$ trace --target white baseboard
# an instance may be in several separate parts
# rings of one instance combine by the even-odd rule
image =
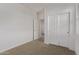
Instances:
[[[45,41],[44,43],[49,44],[53,44],[58,46],[62,46],[55,43]],[[75,49],[70,47],[65,47],[68,48],[70,50],[75,51]],[[64,47],[63,45],[62,47]]]
[[[21,43],[16,44],[18,45],[11,46],[11,47],[0,50],[0,53],[2,53],[6,51],[19,46],[29,42],[32,41],[31,39],[30,41],[26,42],[25,41]]]

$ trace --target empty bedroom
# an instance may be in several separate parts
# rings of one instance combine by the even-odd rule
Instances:
[[[79,53],[79,46],[77,45],[79,45],[78,41],[79,43],[79,4],[77,3],[0,3],[0,55],[78,55]]]

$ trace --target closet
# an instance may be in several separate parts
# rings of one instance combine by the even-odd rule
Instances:
[[[47,42],[60,46],[67,47],[69,47],[70,41],[69,39],[70,35],[70,12],[65,12],[67,13],[60,13],[53,15],[47,17],[47,21],[48,27],[47,25],[48,29],[47,34],[48,35]]]

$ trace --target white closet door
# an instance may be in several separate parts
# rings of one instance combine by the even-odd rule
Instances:
[[[52,44],[60,45],[61,46],[68,47],[69,41],[69,29],[70,31],[69,26],[70,28],[69,19],[69,13],[62,13],[64,14],[60,14],[53,16],[49,16],[49,24],[48,22],[49,26],[49,31],[48,35],[49,33],[49,37],[50,43],[52,40]]]
[[[57,29],[56,31],[57,27],[57,19],[58,19],[56,15],[54,16],[49,16],[48,18],[49,22],[48,23],[49,27],[48,25],[49,30],[48,31],[48,41],[51,43],[60,45],[58,43],[60,42],[56,39],[56,35]]]
[[[56,34],[58,40],[59,38],[59,45],[61,45],[67,47],[68,47],[69,41],[69,33],[70,29],[69,26],[70,28],[69,19],[69,13],[64,14],[58,15],[58,17],[57,21],[58,19],[57,27],[56,31],[57,29]]]

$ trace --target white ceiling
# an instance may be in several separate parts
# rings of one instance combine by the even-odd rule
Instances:
[[[66,7],[74,5],[73,3],[24,3],[21,5],[27,6],[33,10],[37,12],[44,8],[48,8],[51,7],[49,8],[53,7],[53,9],[57,8]]]

